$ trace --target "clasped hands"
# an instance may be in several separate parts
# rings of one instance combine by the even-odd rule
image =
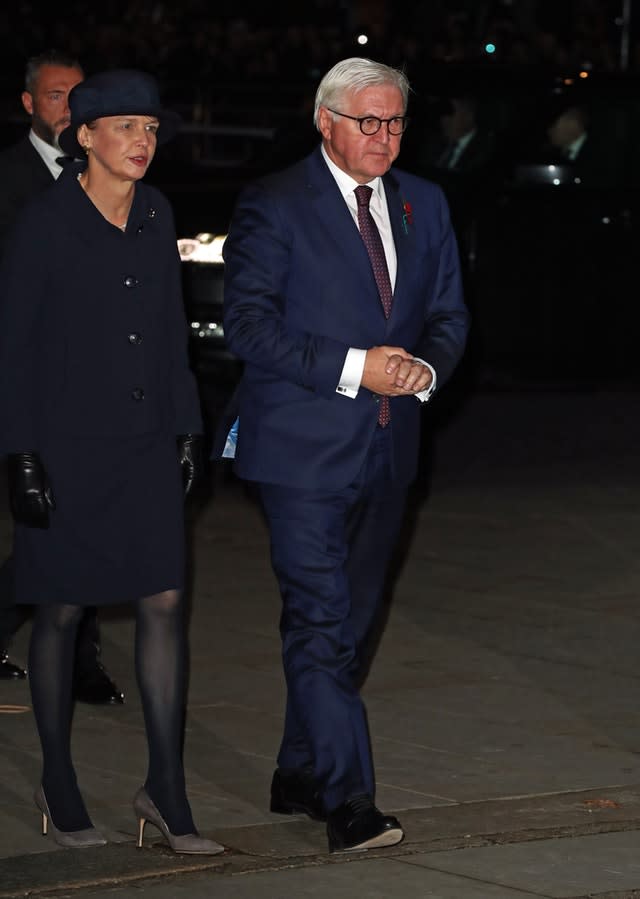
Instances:
[[[425,365],[417,360],[402,347],[378,346],[367,350],[361,385],[378,395],[395,396],[414,395],[428,389],[433,377],[431,370]]]

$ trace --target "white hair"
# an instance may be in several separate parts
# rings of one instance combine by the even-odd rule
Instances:
[[[359,92],[366,88],[381,85],[390,85],[397,88],[401,93],[405,112],[408,104],[409,84],[404,72],[381,63],[359,57],[352,57],[341,61],[334,65],[323,77],[316,92],[313,122],[319,131],[318,113],[321,106],[332,108],[339,107],[345,94]]]

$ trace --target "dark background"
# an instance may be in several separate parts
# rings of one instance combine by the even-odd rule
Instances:
[[[467,357],[457,377],[457,386],[507,389],[534,387],[589,389],[606,384],[636,389],[640,367],[636,346],[640,316],[636,272],[640,210],[638,206],[638,153],[640,142],[640,13],[632,0],[554,0],[345,2],[326,0],[274,4],[185,0],[179,4],[110,0],[98,4],[71,0],[61,8],[17,1],[1,13],[0,141],[6,145],[23,133],[26,123],[19,100],[26,58],[52,46],[77,56],[87,73],[118,66],[143,68],[159,77],[165,102],[181,112],[185,125],[179,139],[159,152],[147,178],[166,191],[175,207],[179,236],[225,232],[237,193],[248,179],[296,160],[318,142],[311,121],[313,98],[319,78],[338,58],[365,55],[405,69],[413,86],[409,111],[412,121],[404,140],[399,164],[428,177],[440,178],[425,161],[424,152],[447,98],[464,93],[475,96],[480,121],[496,138],[493,165],[477,179],[441,180],[454,212],[474,326]],[[587,186],[541,184],[520,177],[522,163],[546,163],[536,152],[550,120],[563,103],[588,103],[592,128],[606,144],[614,163],[605,182]]]

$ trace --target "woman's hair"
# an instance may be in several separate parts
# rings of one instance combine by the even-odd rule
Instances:
[[[381,85],[390,85],[397,88],[401,93],[405,112],[407,107],[410,87],[405,74],[399,70],[365,58],[353,57],[341,61],[332,67],[323,77],[316,92],[314,112],[314,124],[319,130],[318,115],[320,107],[339,107],[345,94],[359,92],[366,88]]]

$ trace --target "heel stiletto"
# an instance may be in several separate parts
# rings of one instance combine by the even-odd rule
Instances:
[[[177,853],[194,854],[218,854],[224,851],[224,846],[214,841],[201,837],[197,834],[175,835],[170,832],[168,826],[144,788],[141,788],[134,797],[133,808],[139,824],[137,847],[142,848],[145,823],[150,822],[162,833],[172,850]]]
[[[46,836],[49,831],[55,842],[59,845],[66,848],[85,848],[104,845],[108,842],[97,829],[93,827],[77,831],[61,831],[55,827],[44,793],[41,784],[34,793],[34,802],[42,814],[42,833]]]

